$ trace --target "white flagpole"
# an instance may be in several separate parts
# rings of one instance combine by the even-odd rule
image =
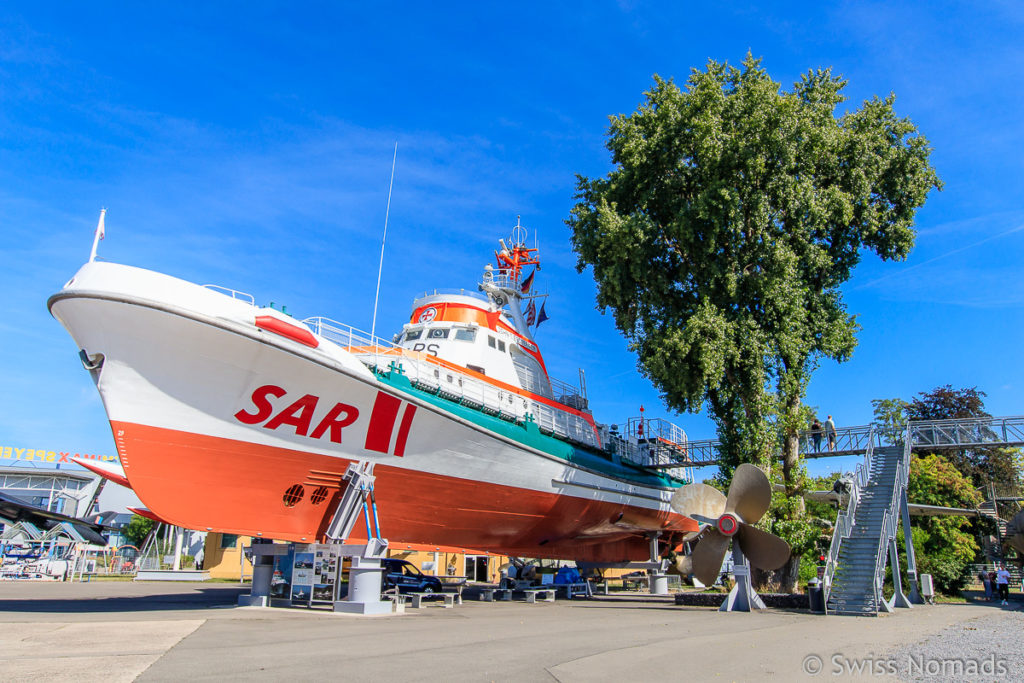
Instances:
[[[382,271],[384,252],[392,192],[394,175],[398,144],[396,140],[393,159],[393,163],[387,203],[385,222],[380,257],[377,283],[375,297],[372,323],[371,328],[371,343],[374,347],[376,356],[376,344],[375,329],[380,286]]]
[[[96,259],[98,246],[98,242],[104,238],[105,229],[104,222],[106,208],[102,208],[100,214],[98,224],[94,235],[94,239],[89,259],[89,262],[92,262]]]

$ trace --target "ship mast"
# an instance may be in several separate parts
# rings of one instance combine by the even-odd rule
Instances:
[[[525,241],[528,233],[517,215],[517,223],[513,228],[508,245],[504,239],[500,240],[501,250],[494,252],[498,267],[485,266],[483,281],[478,288],[486,293],[496,310],[500,310],[507,305],[518,332],[529,338],[533,338],[521,309],[520,301],[531,292],[533,275],[539,268],[539,260],[536,255],[538,248],[527,248]],[[525,268],[532,265],[536,268],[523,279]]]

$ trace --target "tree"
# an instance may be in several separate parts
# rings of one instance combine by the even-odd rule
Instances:
[[[580,270],[592,266],[599,308],[610,311],[637,355],[640,369],[655,384],[669,407],[680,412],[708,408],[721,440],[725,476],[742,461],[769,468],[782,432],[783,479],[788,497],[797,494],[801,480],[797,433],[807,424],[801,404],[811,375],[822,357],[844,362],[855,348],[857,324],[844,305],[841,290],[866,249],[889,261],[904,259],[914,244],[913,218],[931,190],[942,185],[928,160],[932,149],[910,120],[896,116],[892,94],[836,115],[847,82],[829,69],[809,71],[787,93],[749,53],[740,68],[709,60],[705,71],[693,70],[684,90],[658,77],[636,113],[612,117],[607,142],[615,168],[604,178],[578,177],[576,203],[568,220]],[[783,530],[804,515],[801,501],[775,507],[768,521]],[[795,524],[793,546],[806,545],[806,529]]]
[[[134,514],[122,531],[122,534],[128,542],[130,544],[140,548],[148,535],[149,535],[156,525],[156,521],[140,516],[142,515]]]
[[[918,572],[932,574],[937,589],[948,594],[954,593],[962,588],[965,578],[964,570],[974,559],[979,549],[970,530],[970,523],[965,517],[916,517],[912,522],[914,547]],[[967,477],[940,455],[915,455],[911,458],[908,499],[919,504],[967,508],[976,508],[981,502],[981,496]],[[904,548],[901,529],[899,547]]]
[[[907,420],[907,402],[897,398],[891,399],[872,399],[874,417],[872,424],[883,436],[887,440],[892,443],[900,442],[904,439]]]
[[[810,376],[821,358],[847,360],[855,345],[856,319],[845,310],[840,289],[867,249],[884,259],[904,259],[914,243],[913,218],[930,190],[941,184],[929,161],[930,145],[910,121],[894,114],[894,96],[868,100],[858,109],[835,116],[847,82],[827,69],[808,72],[786,93],[749,53],[740,69],[710,60],[705,71],[693,70],[685,91],[659,76],[636,113],[612,117],[607,143],[615,167],[605,178],[578,177],[576,203],[568,220],[580,271],[592,265],[599,308],[612,310],[616,323],[638,355],[639,366],[674,411],[698,411],[706,405],[717,427],[728,471],[741,462],[768,463],[777,447],[776,427],[784,429],[784,480],[791,495],[798,479],[798,429],[804,426],[800,406]]]

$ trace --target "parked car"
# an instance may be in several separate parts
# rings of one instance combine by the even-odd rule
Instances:
[[[386,590],[397,588],[400,593],[420,592],[425,593],[442,592],[442,583],[437,577],[423,574],[416,566],[405,560],[390,558],[381,561],[385,570],[383,575],[382,588]]]

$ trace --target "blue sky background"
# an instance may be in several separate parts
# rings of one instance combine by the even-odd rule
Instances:
[[[609,115],[635,111],[655,73],[681,81],[711,58],[738,63],[749,49],[786,88],[809,68],[831,66],[849,79],[850,105],[894,91],[898,113],[913,119],[935,148],[933,162],[945,184],[918,215],[918,244],[907,262],[892,264],[867,256],[844,291],[863,328],[854,358],[846,364],[823,363],[806,399],[842,424],[867,423],[873,398],[905,397],[948,383],[985,390],[990,413],[1024,414],[1024,366],[1021,362],[1024,140],[1024,11],[1017,3],[765,3],[729,5],[633,2],[457,4],[178,3],[168,10],[124,3],[6,3],[0,14],[0,286],[7,312],[0,324],[0,351],[5,362],[0,399],[0,445],[113,454],[114,448],[101,403],[69,337],[44,304],[87,258],[99,208],[109,208],[101,257],[254,293],[258,302],[285,304],[296,317],[324,315],[369,329],[393,147],[399,145],[377,330],[388,335],[406,320],[413,297],[428,288],[474,287],[498,237],[507,235],[517,216],[539,237],[544,267],[536,283],[551,294],[538,339],[554,376],[572,380],[583,366],[595,415],[603,422],[622,422],[644,405],[649,416],[668,415],[608,317],[595,310],[592,276],[576,273],[565,220],[573,203],[575,174],[604,175],[611,167],[604,141]],[[714,436],[713,424],[703,415],[672,416],[695,440]]]

